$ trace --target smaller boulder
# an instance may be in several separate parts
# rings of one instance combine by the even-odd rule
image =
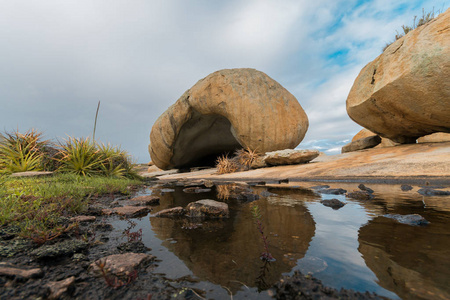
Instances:
[[[377,135],[373,136],[371,136],[360,139],[353,141],[342,147],[342,148],[341,152],[344,153],[356,151],[375,147],[376,146],[381,143],[381,138]]]
[[[321,203],[325,206],[330,207],[335,210],[337,210],[346,205],[345,204],[345,203],[337,199],[328,199],[326,200],[322,200]]]
[[[287,149],[283,150],[268,152],[264,155],[264,161],[266,164],[274,166],[279,165],[288,165],[306,163],[310,161],[319,156],[319,150],[300,150]]]
[[[384,217],[392,219],[400,223],[413,226],[427,225],[431,222],[428,221],[423,217],[417,214],[402,215],[398,214],[385,214]]]
[[[421,137],[416,141],[419,143],[433,143],[446,142],[450,142],[450,133],[449,133],[437,132],[439,133],[435,133]]]
[[[158,212],[153,216],[157,217],[175,217],[182,216],[187,212],[181,207],[175,207],[173,208],[165,209]]]
[[[446,196],[450,195],[450,191],[446,191],[438,190],[431,188],[422,188],[418,190],[418,193],[424,196]]]
[[[200,200],[189,204],[186,209],[189,217],[198,217],[219,218],[225,218],[229,217],[229,213],[228,204],[208,199],[203,199],[205,200]]]

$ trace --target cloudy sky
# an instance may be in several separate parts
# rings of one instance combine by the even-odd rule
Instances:
[[[0,131],[37,129],[43,131],[48,139],[63,139],[68,136],[83,137],[91,136],[97,103],[101,101],[96,134],[98,140],[118,145],[133,155],[139,163],[150,160],[147,150],[150,130],[155,120],[187,90],[200,79],[217,70],[228,68],[254,68],[264,72],[280,83],[296,97],[309,117],[310,128],[299,148],[317,148],[332,154],[362,128],[347,117],[345,106],[346,98],[354,80],[363,66],[378,56],[387,42],[391,41],[403,24],[411,25],[415,15],[420,15],[422,8],[428,11],[448,8],[449,0],[372,0],[229,0],[149,0],[145,1],[89,0],[62,1],[58,0],[23,1],[19,0],[0,0]]]

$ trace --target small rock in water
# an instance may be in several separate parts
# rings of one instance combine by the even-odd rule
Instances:
[[[339,209],[344,206],[346,204],[337,199],[328,199],[326,200],[322,200],[321,203],[325,206],[333,208],[335,210]]]
[[[198,217],[221,218],[228,218],[229,214],[228,204],[209,199],[201,200],[188,204],[187,209],[189,217]]]
[[[246,201],[250,202],[255,201],[259,199],[259,196],[257,194],[249,193],[240,193],[236,198],[237,200]]]
[[[402,185],[401,186],[401,190],[404,191],[409,191],[413,189],[413,187],[409,185],[404,184]]]
[[[425,196],[446,196],[450,195],[450,191],[445,191],[437,190],[430,188],[422,188],[418,190],[418,193]]]
[[[165,209],[158,212],[153,216],[157,217],[177,217],[182,216],[187,212],[181,207],[175,207],[173,208]]]
[[[384,217],[396,220],[398,222],[403,224],[415,226],[426,225],[431,223],[421,216],[417,214],[402,215],[398,214],[385,214]]]
[[[183,192],[188,193],[204,193],[209,192],[212,190],[208,188],[205,188],[205,189],[198,187],[191,187],[183,189]]]
[[[340,188],[335,189],[327,188],[325,189],[319,189],[316,191],[323,194],[327,194],[340,195],[344,194],[348,191],[347,190]]]
[[[347,194],[347,197],[349,197],[353,199],[360,200],[371,200],[373,197],[373,195],[367,191],[354,191]]]
[[[360,190],[368,192],[369,194],[373,194],[375,192],[372,189],[367,187],[363,184],[359,184],[358,187]]]
[[[150,195],[143,195],[145,196],[141,196],[130,199],[130,201],[135,202],[141,203],[145,205],[158,205],[160,202],[160,198],[156,196]]]

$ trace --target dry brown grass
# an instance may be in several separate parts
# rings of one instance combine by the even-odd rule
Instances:
[[[240,149],[235,152],[235,156],[240,165],[246,170],[250,169],[252,164],[256,159],[259,156],[256,150],[251,150],[251,149],[247,147],[246,149]]]
[[[222,174],[231,173],[235,172],[239,170],[239,167],[233,159],[228,158],[228,156],[223,155],[217,159],[217,162],[216,167],[218,171],[218,174]]]

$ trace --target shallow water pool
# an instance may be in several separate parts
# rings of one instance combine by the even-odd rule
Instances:
[[[450,299],[450,196],[425,197],[417,193],[418,187],[406,192],[402,191],[399,185],[366,184],[375,191],[373,200],[352,200],[343,195],[324,195],[307,188],[318,183],[291,183],[251,187],[254,193],[261,196],[257,201],[247,202],[224,197],[218,200],[228,203],[230,210],[230,218],[223,220],[200,220],[160,218],[149,216],[135,220],[137,229],[143,228],[143,242],[160,261],[154,272],[166,274],[168,278],[175,279],[179,278],[190,282],[190,288],[204,290],[207,298],[228,299],[252,298],[256,299],[269,298],[270,293],[266,290],[283,276],[298,270],[305,274],[310,273],[321,280],[327,286],[372,292],[394,299]],[[156,188],[150,188],[142,193],[160,195],[160,205],[155,207],[152,213],[168,208],[179,206],[185,207],[190,202],[202,199],[219,199],[215,187],[211,192],[195,194],[185,193],[182,187],[176,187],[173,192],[163,192]],[[269,251],[276,260],[269,263],[260,260],[264,245],[251,213],[251,209],[255,204],[259,207],[265,234],[269,242]],[[419,214],[431,223],[425,226],[404,225],[383,216],[387,214]],[[332,198],[343,201],[347,205],[337,210],[325,206],[319,201]],[[329,185],[351,191],[357,189],[357,184],[340,183]],[[126,221],[118,221],[115,225],[119,230],[127,227]]]

